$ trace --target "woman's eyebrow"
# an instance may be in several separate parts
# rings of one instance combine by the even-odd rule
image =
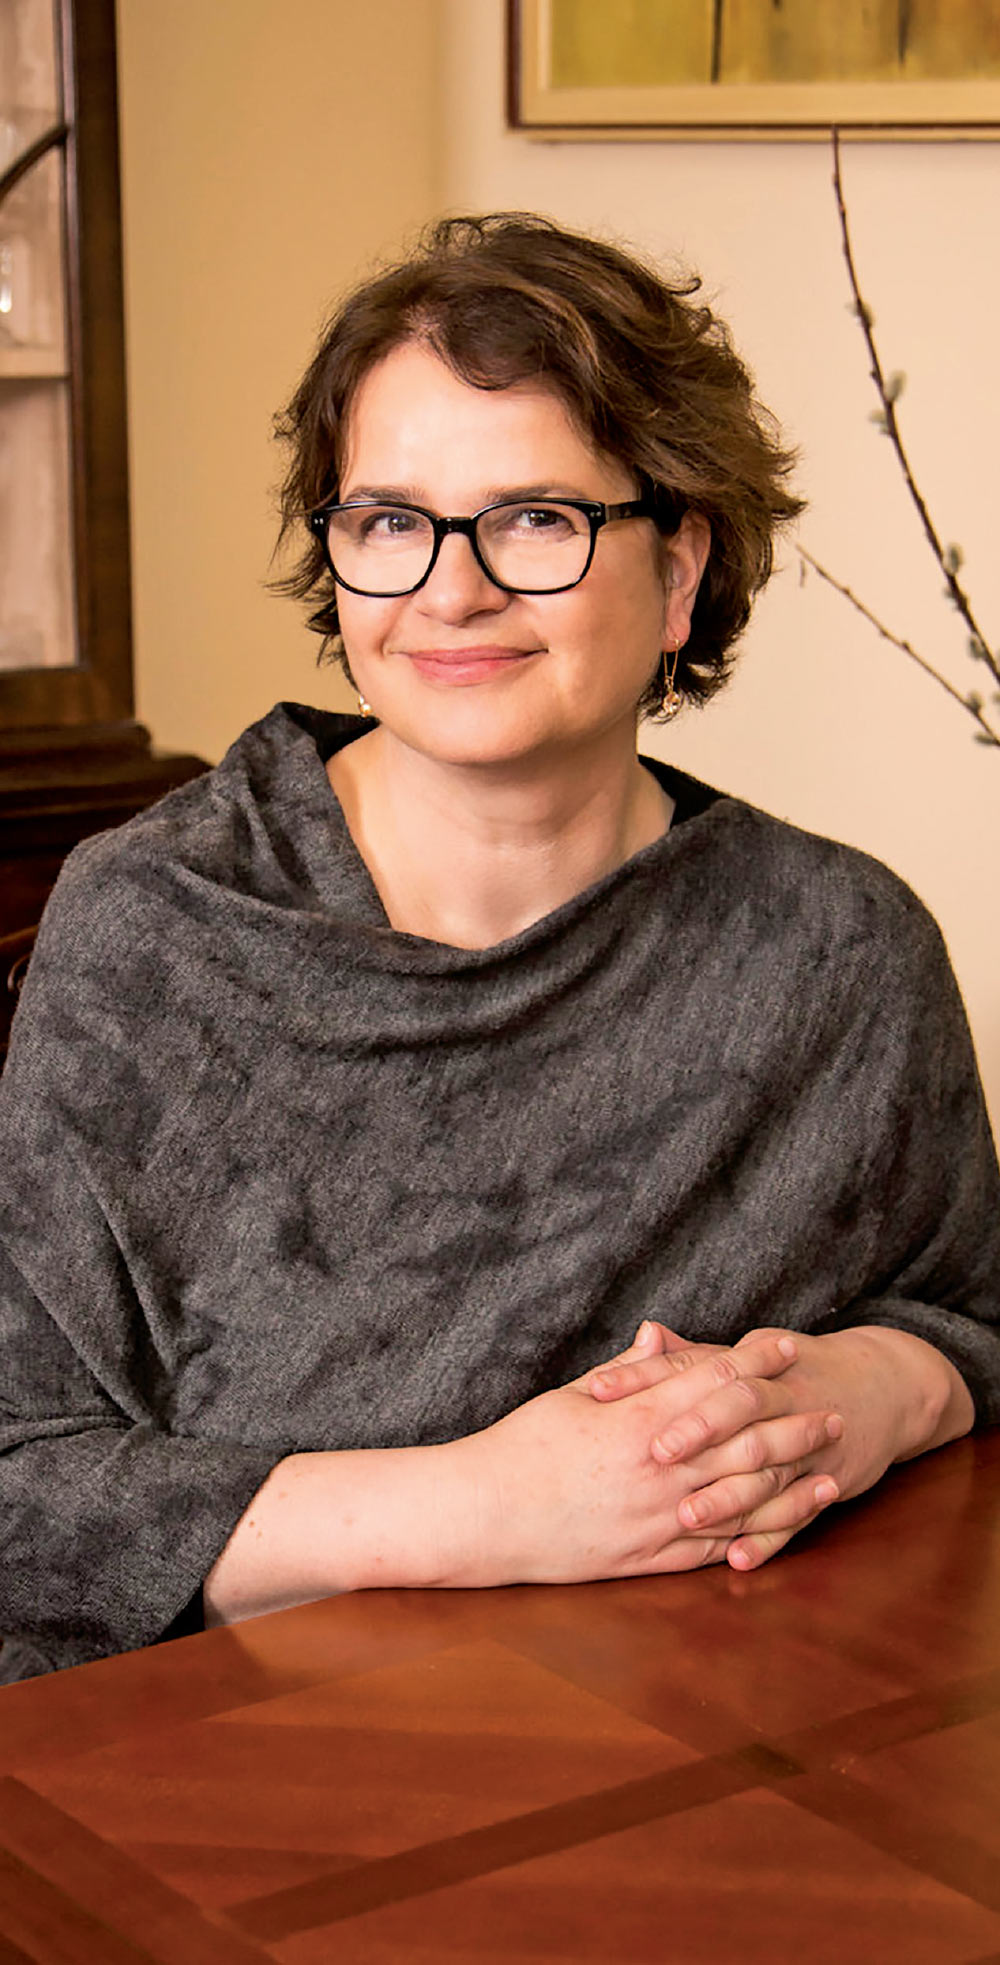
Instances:
[[[534,498],[553,499],[586,497],[586,493],[564,481],[539,481],[531,484],[507,484],[487,487],[479,494],[482,502],[476,509],[482,509],[494,503]],[[415,505],[424,509],[433,509],[419,489],[413,485],[361,484],[350,488],[345,495],[345,502],[366,501],[381,503],[398,503]]]
[[[531,484],[509,485],[494,487],[486,493],[486,503],[536,498],[547,499],[578,499],[587,495],[564,480],[554,481],[550,480]]]
[[[346,494],[342,494],[349,501],[362,500],[380,503],[397,503],[421,505],[423,503],[417,487],[401,485],[377,485],[361,484],[350,488]]]

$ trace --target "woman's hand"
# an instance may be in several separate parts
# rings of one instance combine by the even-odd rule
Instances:
[[[480,1433],[443,1450],[454,1459],[452,1473],[472,1483],[480,1525],[467,1563],[452,1580],[457,1583],[567,1582],[689,1568],[723,1559],[738,1525],[717,1514],[699,1534],[679,1520],[678,1511],[686,1497],[716,1487],[740,1460],[729,1439],[772,1410],[770,1391],[794,1365],[800,1340],[783,1331],[769,1331],[735,1348],[712,1347],[699,1357],[661,1349],[661,1339],[644,1338],[612,1368],[628,1373],[634,1362],[642,1378],[626,1398],[606,1400],[593,1396],[594,1374],[530,1401]],[[794,1415],[771,1438],[780,1454],[815,1454],[826,1437],[826,1414]],[[723,1440],[676,1453],[655,1446],[703,1408]],[[741,1493],[750,1509],[761,1506],[776,1491],[772,1469],[763,1463],[748,1475]]]
[[[618,1363],[660,1361],[654,1382],[624,1400],[603,1403],[591,1396],[588,1378],[539,1396],[476,1435],[427,1446],[296,1453],[279,1462],[256,1492],[205,1581],[205,1607],[209,1623],[227,1623],[343,1590],[378,1587],[472,1587],[522,1582],[578,1581],[689,1567],[723,1559],[733,1527],[695,1534],[678,1523],[678,1503],[720,1478],[733,1458],[729,1445],[671,1463],[652,1451],[652,1442],[691,1408],[745,1376],[754,1408],[767,1396],[762,1389],[790,1368],[797,1355],[798,1339],[776,1330],[737,1348],[707,1347],[699,1359],[666,1357],[664,1337],[651,1327]],[[772,1489],[767,1473],[757,1477],[751,1501],[761,1504]]]
[[[890,1463],[969,1430],[972,1402],[959,1374],[931,1347],[902,1333],[874,1328],[815,1338],[780,1330],[751,1332],[732,1348],[690,1344],[657,1326],[646,1326],[631,1349],[602,1369],[530,1401],[476,1436],[424,1447],[294,1454],[278,1464],[254,1496],[205,1582],[208,1621],[228,1622],[344,1589],[379,1587],[470,1587],[519,1582],[567,1582],[687,1569],[727,1559],[738,1570],[762,1563],[838,1493],[861,1493]]]
[[[969,1431],[974,1416],[971,1399],[959,1373],[933,1347],[909,1334],[877,1326],[865,1326],[817,1337],[797,1333],[799,1356],[786,1373],[759,1386],[759,1411],[742,1421],[734,1396],[697,1397],[653,1442],[653,1454],[666,1465],[694,1464],[709,1449],[724,1449],[731,1458],[723,1474],[679,1503],[679,1520],[691,1535],[701,1538],[728,1528],[732,1538],[726,1557],[734,1568],[750,1569],[769,1559],[830,1500],[859,1494],[877,1482],[889,1466]],[[654,1334],[609,1368],[591,1376],[591,1395],[602,1400],[635,1397],[665,1372],[675,1379],[679,1365],[692,1371],[714,1347],[688,1345],[674,1333],[655,1325]],[[814,1446],[803,1450],[793,1422],[821,1410],[837,1417]],[[758,1501],[751,1476],[767,1468],[775,1485],[771,1497]],[[738,1342],[735,1355],[764,1335],[756,1330]]]

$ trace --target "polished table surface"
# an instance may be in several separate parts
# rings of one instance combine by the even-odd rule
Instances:
[[[620,1583],[478,1592],[385,1592],[344,1597],[0,1690],[0,1964],[247,1965],[259,1962],[603,1961],[865,1965],[1000,1965],[1000,1434],[957,1445],[891,1475],[875,1494],[837,1511],[768,1567],[745,1578],[723,1569]]]

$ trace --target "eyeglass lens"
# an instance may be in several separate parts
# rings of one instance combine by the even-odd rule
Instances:
[[[559,502],[501,503],[478,515],[475,528],[476,543],[484,565],[500,583],[522,592],[543,592],[572,584],[585,571],[591,547],[591,528],[587,515]],[[329,514],[327,538],[331,563],[344,583],[371,595],[399,594],[417,586],[427,573],[434,552],[434,527],[424,514],[403,506],[360,504],[337,508]]]

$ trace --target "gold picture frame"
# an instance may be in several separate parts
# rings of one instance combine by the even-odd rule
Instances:
[[[1000,0],[786,0],[776,9],[772,0],[507,0],[508,56],[508,121],[512,127],[538,139],[802,139],[826,137],[834,126],[845,136],[1000,139]]]

